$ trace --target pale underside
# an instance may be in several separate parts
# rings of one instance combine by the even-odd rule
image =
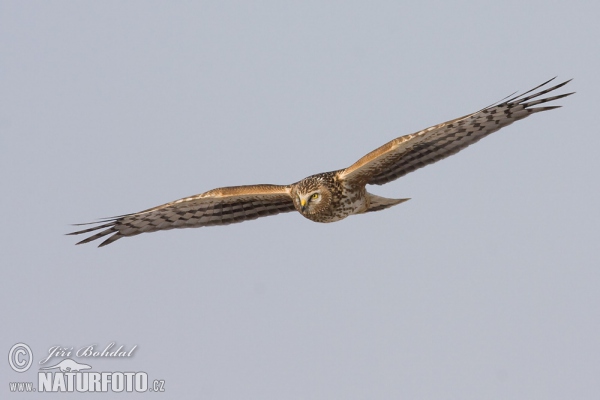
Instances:
[[[396,138],[364,156],[348,168],[332,172],[332,182],[336,195],[328,215],[320,219],[306,217],[319,222],[329,222],[339,220],[349,215],[381,210],[403,202],[408,199],[386,199],[364,191],[365,184],[381,185],[392,181],[420,168],[452,155],[496,131],[534,113],[554,109],[561,106],[532,107],[568,96],[573,93],[562,94],[537,100],[531,100],[566,85],[568,81],[530,95],[526,95],[547,84],[551,80],[523,94],[459,118],[448,121],[411,134]],[[188,197],[139,212],[120,216],[93,223],[94,227],[74,232],[70,235],[80,234],[104,229],[78,243],[86,243],[111,234],[100,246],[104,246],[124,237],[137,235],[141,233],[178,228],[224,225],[256,219],[260,217],[298,210],[291,193],[296,193],[301,184],[314,177],[310,177],[290,185],[271,185],[265,184],[219,188],[197,195]]]

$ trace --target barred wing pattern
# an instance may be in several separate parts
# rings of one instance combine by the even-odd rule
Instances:
[[[68,234],[75,235],[105,229],[98,233],[81,241],[76,244],[83,244],[103,237],[112,234],[109,238],[102,242],[99,247],[107,245],[123,237],[134,236],[141,233],[180,228],[189,228],[236,223],[295,210],[293,201],[290,195],[290,186],[270,185],[261,185],[239,186],[214,189],[201,194],[185,198],[139,212],[112,218],[95,223],[101,225]]]
[[[523,96],[534,91],[551,82],[554,78],[528,91],[499,104],[490,106],[469,115],[439,124],[415,133],[396,138],[363,157],[351,166],[340,173],[340,178],[356,184],[373,184],[380,185],[390,182],[418,169],[454,154],[494,132],[534,113],[558,108],[561,106],[531,107],[568,96],[573,93],[563,94],[537,100],[529,101],[533,99],[555,90],[567,84],[570,80],[523,98]]]
[[[540,89],[554,79],[552,79],[524,93],[473,113],[417,132],[396,138],[363,157],[346,169],[309,176],[291,185],[259,185],[219,188],[136,213],[116,217],[93,223],[94,227],[70,233],[74,235],[99,231],[76,244],[85,243],[111,235],[101,243],[99,247],[107,245],[123,237],[132,236],[142,233],[169,229],[231,224],[286,212],[297,210],[305,217],[315,222],[334,222],[355,214],[386,209],[407,199],[387,199],[366,192],[365,184],[384,184],[399,178],[417,169],[436,162],[458,152],[494,132],[534,113],[559,108],[555,106],[533,107],[573,94],[567,93],[533,100],[564,86],[568,81],[544,90]]]

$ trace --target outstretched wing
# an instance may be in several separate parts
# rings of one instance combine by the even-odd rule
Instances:
[[[105,229],[98,233],[81,241],[77,244],[87,243],[105,236],[112,234],[109,238],[102,242],[99,247],[107,245],[123,237],[132,236],[142,233],[179,228],[189,228],[236,223],[276,214],[295,210],[293,201],[290,195],[290,186],[268,185],[261,185],[239,186],[214,189],[204,193],[178,200],[140,212],[112,218],[98,222],[99,226],[74,232],[68,235],[75,235]]]
[[[339,177],[347,181],[359,184],[374,184],[381,185],[399,178],[415,170],[445,158],[456,153],[492,133],[514,122],[537,112],[558,108],[561,106],[531,107],[565,97],[574,93],[568,93],[532,101],[530,100],[555,90],[567,84],[570,80],[528,96],[524,96],[549,83],[554,78],[523,94],[468,115],[436,125],[415,133],[396,138],[363,157],[351,166],[341,171]]]

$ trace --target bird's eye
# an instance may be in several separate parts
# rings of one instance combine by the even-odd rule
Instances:
[[[312,199],[316,199],[320,196],[316,193],[312,195]]]

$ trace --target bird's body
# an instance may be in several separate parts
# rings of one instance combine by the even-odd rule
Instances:
[[[358,187],[351,185],[339,179],[339,175],[341,171],[331,171],[333,172],[322,173],[310,176],[292,185],[291,186],[291,196],[294,200],[294,206],[303,216],[315,222],[320,222],[325,223],[338,221],[351,215],[363,212],[368,208],[368,200],[365,187]],[[313,199],[308,195],[304,211],[301,201],[302,194],[310,193],[319,191],[320,201],[319,207],[307,208],[306,206],[319,198]],[[327,188],[327,192],[324,193],[322,188]]]
[[[365,185],[381,185],[399,178],[417,169],[452,155],[507,125],[537,112],[554,109],[560,106],[533,107],[533,106],[566,97],[569,93],[532,101],[530,100],[564,86],[568,81],[526,97],[522,97],[544,85],[549,81],[524,94],[459,118],[439,124],[415,133],[396,138],[364,156],[348,168],[310,176],[290,185],[273,185],[267,184],[219,188],[139,212],[112,218],[98,222],[98,226],[71,233],[80,234],[106,228],[77,244],[86,243],[111,234],[100,246],[109,244],[122,237],[133,236],[141,233],[178,228],[225,225],[296,210],[311,221],[324,223],[339,221],[351,215],[383,210],[409,199],[388,199],[369,193]]]

